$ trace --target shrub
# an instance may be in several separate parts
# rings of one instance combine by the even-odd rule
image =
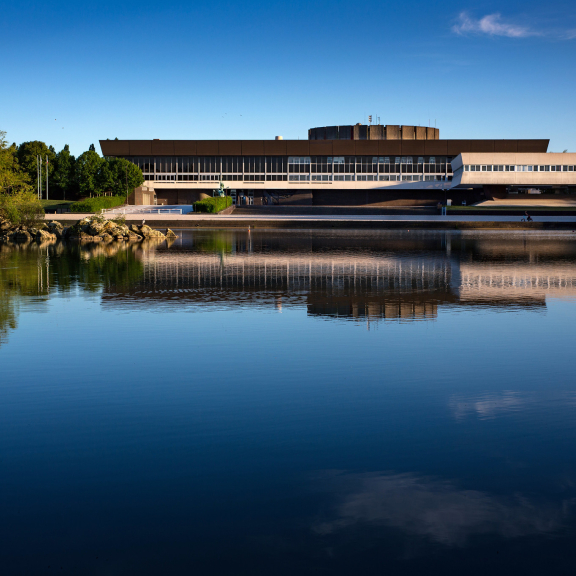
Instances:
[[[232,205],[232,198],[229,196],[217,196],[215,197],[207,198],[194,203],[194,211],[201,213],[217,213],[227,208]]]
[[[70,208],[71,212],[80,213],[95,213],[100,211],[103,209],[113,208],[125,203],[125,197],[121,196],[103,196],[99,197],[86,198],[77,202],[71,203]]]
[[[24,225],[29,227],[38,225],[44,222],[44,217],[45,213],[41,203],[35,192],[29,191],[20,191],[10,194],[4,193],[0,194],[0,217],[4,218],[14,225]]]

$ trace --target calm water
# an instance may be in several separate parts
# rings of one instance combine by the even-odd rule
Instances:
[[[568,233],[316,232],[221,232],[189,231],[171,245],[0,247],[0,573],[5,574],[208,574],[213,575],[374,574],[572,574],[576,557],[576,235]]]

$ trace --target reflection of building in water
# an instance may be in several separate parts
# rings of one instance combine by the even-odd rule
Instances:
[[[132,306],[143,303],[172,308],[195,305],[229,307],[247,304],[266,307],[280,311],[296,306],[305,307],[311,316],[368,321],[435,319],[440,306],[466,306],[475,305],[543,309],[547,297],[576,297],[576,244],[566,238],[528,235],[404,232],[369,234],[350,231],[344,234],[317,232],[312,233],[220,232],[193,231],[172,247],[143,252],[141,278],[124,291],[114,283],[108,284],[103,296],[104,303]]]
[[[354,256],[331,253],[286,255],[237,253],[233,256],[170,251],[150,254],[144,261],[144,273],[140,282],[124,295],[134,299],[157,300],[181,299],[230,305],[248,300],[262,304],[271,297],[279,310],[283,304],[305,304],[312,315],[357,319],[427,319],[436,317],[438,302],[453,301],[450,290],[451,261],[444,255],[394,257],[362,255]]]
[[[458,289],[459,302],[482,302],[489,301],[496,302],[501,299],[522,301],[533,300],[540,300],[544,303],[546,297],[576,297],[576,272],[573,264],[565,264],[513,263],[505,264],[497,262],[460,263],[460,281]]]

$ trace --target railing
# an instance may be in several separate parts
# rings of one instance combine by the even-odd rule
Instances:
[[[182,214],[182,209],[177,209],[169,208],[171,209],[155,208],[142,208],[136,206],[132,207],[128,207],[105,209],[101,211],[102,215],[117,214],[124,214],[122,215],[131,214]]]

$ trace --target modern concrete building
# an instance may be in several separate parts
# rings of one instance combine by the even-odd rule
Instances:
[[[309,140],[283,140],[280,136],[273,140],[100,140],[103,156],[127,158],[141,168],[146,181],[132,198],[132,203],[187,204],[214,194],[222,180],[236,204],[389,205],[433,205],[450,197],[456,203],[471,202],[507,193],[509,185],[518,194],[529,185],[538,184],[553,192],[574,193],[576,184],[574,172],[559,176],[553,171],[542,171],[534,182],[522,181],[524,174],[514,171],[516,180],[505,180],[511,176],[503,170],[500,174],[481,170],[483,166],[562,166],[570,159],[559,160],[546,153],[549,139],[518,140],[441,140],[438,129],[418,126],[362,125],[332,126],[309,129]],[[480,165],[479,174],[461,167]],[[455,181],[453,170],[461,170],[465,176],[459,174]],[[530,162],[521,158],[534,155]]]
[[[576,194],[576,153],[462,153],[451,162],[453,174],[450,190],[480,190],[491,197],[502,198],[509,194],[526,194],[530,195],[553,194]]]

